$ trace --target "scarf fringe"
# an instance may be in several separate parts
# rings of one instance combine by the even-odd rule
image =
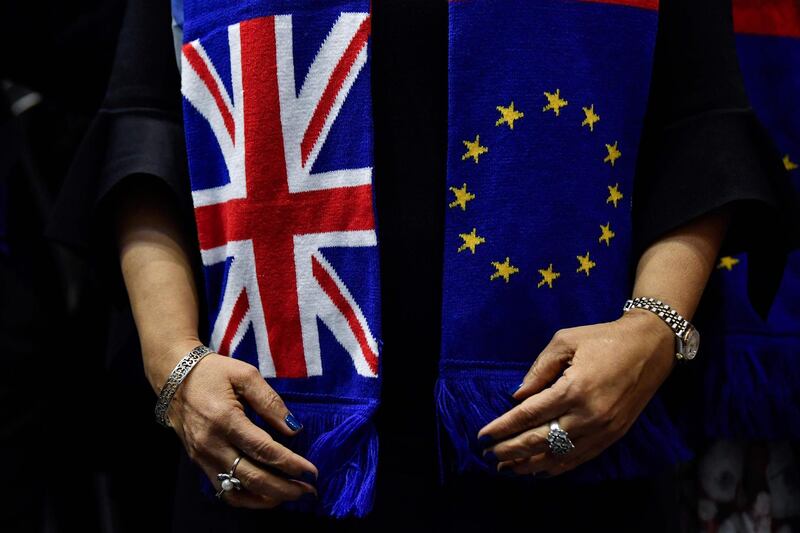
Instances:
[[[775,336],[730,335],[725,339],[723,351],[710,358],[705,373],[705,434],[710,438],[787,439],[800,439],[800,338],[793,335]]]
[[[319,475],[317,484],[319,500],[316,504],[302,504],[293,501],[285,504],[287,509],[295,508],[337,518],[365,516],[373,507],[378,461],[378,435],[372,419],[377,407],[377,402],[345,404],[311,404],[287,402],[294,413],[302,416],[303,430],[287,444],[318,467]]]
[[[445,428],[454,452],[455,468],[458,472],[477,470],[498,476],[496,469],[482,457],[482,450],[477,441],[477,434],[480,428],[515,405],[511,394],[520,381],[524,372],[493,368],[455,370],[448,364],[441,372],[441,376],[436,385],[437,416],[441,427]],[[656,395],[624,437],[610,447],[596,458],[564,475],[576,481],[591,482],[614,479],[627,479],[655,474],[677,463],[689,460],[694,456],[670,418],[660,399]],[[439,458],[445,456],[444,439],[439,436]]]

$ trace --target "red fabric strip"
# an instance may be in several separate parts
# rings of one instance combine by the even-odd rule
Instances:
[[[187,43],[183,48],[183,53],[189,63],[209,90],[213,97],[222,115],[224,123],[233,142],[235,142],[235,132],[234,120],[223,99],[219,88],[205,62],[191,43]]]
[[[734,28],[737,33],[793,37],[800,38],[800,2],[796,0],[734,0],[733,4],[734,12]]]
[[[330,79],[314,112],[301,144],[301,151],[302,165],[305,166],[309,155],[315,144],[337,96],[358,55],[366,44],[370,31],[370,17],[368,16],[362,23],[332,73]]]
[[[337,308],[345,317],[360,346],[366,360],[370,368],[374,374],[378,374],[378,362],[376,354],[374,354],[368,343],[365,333],[359,322],[354,310],[342,293],[335,281],[321,264],[317,258],[312,255],[312,270],[313,274],[325,292]]]
[[[657,10],[659,5],[659,0],[580,0],[584,2],[610,4],[623,5],[645,9]]]
[[[249,307],[249,302],[246,293],[246,291],[242,290],[233,308],[231,317],[228,323],[228,327],[220,344],[219,353],[223,355],[231,355],[231,342],[243,319]]]

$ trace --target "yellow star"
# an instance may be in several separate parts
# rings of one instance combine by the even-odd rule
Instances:
[[[503,124],[507,124],[512,131],[514,127],[514,121],[520,119],[524,117],[524,113],[514,110],[514,104],[513,100],[508,107],[498,106],[495,108],[500,112],[501,116],[497,121],[495,125],[499,126]]]
[[[461,188],[449,187],[449,190],[453,192],[455,196],[455,200],[448,204],[450,208],[460,206],[463,212],[465,211],[467,202],[475,199],[475,195],[471,193],[466,190],[466,184],[464,183]]]
[[[560,272],[554,272],[553,269],[552,262],[547,269],[539,269],[538,272],[542,275],[542,280],[537,284],[537,288],[541,287],[545,284],[547,284],[549,288],[552,288],[552,284],[554,280],[560,276]]]
[[[552,109],[557,117],[560,113],[560,109],[569,103],[565,100],[561,99],[560,94],[560,90],[556,89],[555,93],[544,92],[544,96],[549,100],[547,105],[543,107],[542,111],[545,112]]]
[[[613,203],[615,208],[617,207],[617,202],[623,198],[623,194],[619,191],[618,187],[618,183],[613,186],[608,186],[609,193],[609,197],[607,198],[606,203]]]
[[[467,148],[467,152],[463,155],[461,159],[465,160],[469,158],[473,158],[476,165],[479,161],[479,156],[487,152],[488,152],[488,148],[480,145],[479,136],[480,135],[476,135],[475,141],[462,141]]]
[[[509,257],[506,257],[504,262],[493,262],[491,263],[497,271],[490,276],[490,280],[493,280],[497,278],[502,277],[508,284],[510,276],[514,274],[519,272],[519,269],[510,264],[510,260]]]
[[[731,272],[733,268],[740,260],[736,258],[729,256],[725,256],[720,258],[720,262],[717,266],[718,269],[724,268]]]
[[[485,242],[485,238],[476,235],[476,228],[473,228],[470,233],[463,233],[458,235],[463,239],[464,243],[458,248],[458,252],[468,249],[474,254],[476,246]]]
[[[584,271],[588,277],[590,273],[590,270],[596,266],[595,262],[590,260],[588,250],[585,256],[577,256],[578,261],[579,261],[581,266],[578,268],[576,272]]]
[[[603,162],[609,162],[613,167],[615,163],[616,159],[617,159],[622,155],[618,148],[618,141],[615,141],[613,145],[605,144],[608,154],[604,159]]]
[[[790,160],[790,157],[787,153],[782,159],[785,169],[788,171],[794,170],[798,168],[798,164],[795,163]]]
[[[600,225],[602,233],[599,239],[599,243],[605,241],[608,247],[610,245],[610,239],[614,237],[615,233],[610,228],[610,222],[605,225]]]
[[[589,108],[585,107],[581,107],[585,115],[585,118],[581,124],[582,127],[587,125],[590,127],[590,131],[593,131],[594,124],[600,120],[600,116],[595,113],[593,103]]]

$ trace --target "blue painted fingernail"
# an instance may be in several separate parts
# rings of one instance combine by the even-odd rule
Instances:
[[[309,471],[306,471],[301,474],[300,479],[305,482],[312,485],[316,484],[317,479],[313,472]]]
[[[486,434],[478,438],[478,443],[481,448],[485,448],[493,443],[493,439],[490,435]]]
[[[286,415],[285,420],[286,425],[293,431],[298,431],[304,427],[297,418],[291,413]]]
[[[498,459],[496,455],[493,451],[490,450],[483,454],[483,456],[486,460],[495,463],[499,462],[498,461]]]

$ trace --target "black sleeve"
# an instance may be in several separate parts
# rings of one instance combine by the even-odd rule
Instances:
[[[172,40],[170,2],[154,0],[131,1],[127,4],[117,46],[113,68],[103,105],[96,116],[74,160],[58,200],[48,231],[49,236],[83,251],[101,264],[99,274],[112,276],[119,287],[116,247],[112,230],[114,226],[112,216],[116,201],[133,187],[144,187],[155,193],[166,191],[188,232],[194,235],[191,199],[182,124],[180,84]]]
[[[730,0],[661,0],[651,88],[633,194],[634,257],[639,257],[646,247],[665,233],[699,216],[724,207],[732,209],[731,224],[722,247],[722,255],[748,251],[748,293],[754,309],[765,318],[779,285],[788,251],[797,245],[800,232],[792,214],[796,212],[795,195],[779,154],[749,105],[736,55]]]

